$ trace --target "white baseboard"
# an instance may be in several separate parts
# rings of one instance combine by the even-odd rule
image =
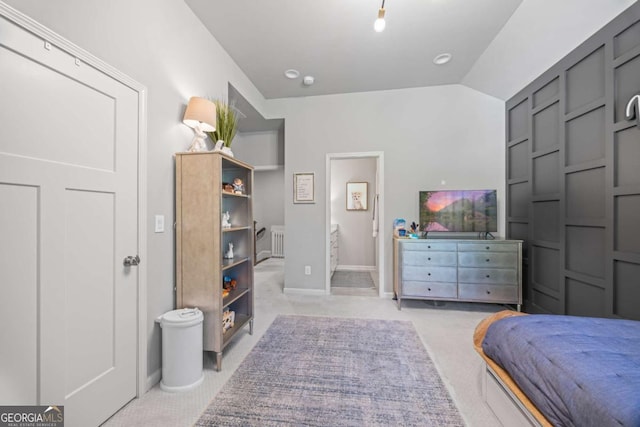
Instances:
[[[376,271],[376,267],[374,266],[351,265],[350,265],[338,265],[336,268],[337,271]]]
[[[313,289],[295,288],[291,288],[285,287],[283,291],[284,294],[295,295],[305,295],[322,296],[326,295],[326,291],[323,289]]]
[[[147,380],[145,392],[148,391],[161,381],[162,376],[162,372],[161,368],[160,368],[155,371],[149,376],[148,375]]]

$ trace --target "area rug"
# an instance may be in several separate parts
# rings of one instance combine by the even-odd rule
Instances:
[[[462,418],[420,340],[411,322],[298,316],[278,316],[256,345],[198,420],[195,426],[464,426]]]
[[[331,286],[334,287],[363,288],[374,288],[375,286],[370,272],[366,271],[335,271],[331,279]]]

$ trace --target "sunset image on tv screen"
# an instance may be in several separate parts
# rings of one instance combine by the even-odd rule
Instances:
[[[497,232],[497,199],[495,190],[446,190],[442,191],[423,191],[419,192],[420,206],[420,221],[423,231],[462,232]]]

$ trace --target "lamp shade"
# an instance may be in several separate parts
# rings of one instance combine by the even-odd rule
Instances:
[[[183,123],[190,127],[195,129],[199,127],[202,132],[211,132],[215,131],[216,123],[216,108],[213,102],[201,97],[191,97],[187,106],[183,119]]]

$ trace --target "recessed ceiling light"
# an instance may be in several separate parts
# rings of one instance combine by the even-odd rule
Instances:
[[[289,69],[284,72],[284,74],[285,76],[290,79],[295,79],[299,77],[300,76],[300,72],[297,70],[293,69]]]
[[[443,53],[436,56],[433,61],[436,65],[441,65],[445,64],[451,60],[452,56],[450,53]]]

